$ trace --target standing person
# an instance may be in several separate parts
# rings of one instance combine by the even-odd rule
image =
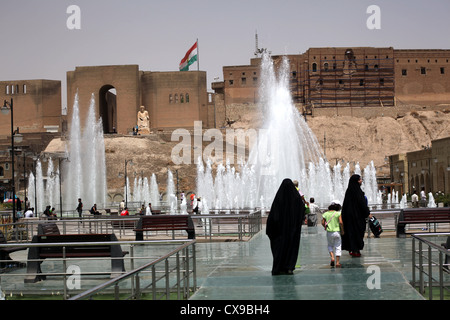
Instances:
[[[146,208],[146,212],[145,215],[152,215],[152,211],[151,204],[150,202]]]
[[[418,196],[416,190],[414,190],[413,193],[412,198],[411,196],[412,206],[414,208],[418,208],[419,205],[419,201]]]
[[[421,201],[420,202],[420,206],[422,207],[426,207],[427,205],[427,198],[425,190],[425,187],[422,187],[420,194]]]
[[[322,224],[327,232],[327,244],[331,259],[330,265],[334,266],[336,262],[336,267],[341,267],[340,263],[341,249],[341,234],[344,234],[342,219],[340,209],[341,211],[341,206],[338,200],[334,200],[328,208],[328,211],[323,214]]]
[[[357,257],[361,256],[360,250],[362,250],[364,246],[364,234],[366,227],[366,218],[371,216],[364,193],[361,189],[362,179],[360,175],[355,174],[351,176],[345,195],[341,213],[343,225],[345,229],[345,232],[342,238],[342,249],[349,251],[352,256]]]
[[[308,226],[316,226],[317,222],[318,221],[322,221],[322,215],[319,207],[316,203],[315,205],[315,199],[312,197],[311,197],[309,202],[309,206],[310,212],[307,216],[308,224]]]
[[[270,244],[273,257],[272,275],[289,274],[293,274],[297,260],[300,243],[301,228],[305,213],[305,205],[302,200],[300,195],[293,183],[291,179],[284,179],[277,192],[271,207],[266,226],[266,233],[270,240]]]
[[[78,213],[80,219],[82,218],[82,214],[83,204],[81,198],[78,198],[78,204],[76,210]]]
[[[120,212],[124,210],[125,206],[125,204],[124,200],[122,200],[119,205],[119,210]]]

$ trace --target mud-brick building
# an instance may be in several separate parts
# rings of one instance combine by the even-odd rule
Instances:
[[[102,119],[105,133],[112,133],[129,134],[137,122],[137,116],[140,106],[144,106],[150,117],[150,126],[152,130],[162,130],[182,127],[187,128],[193,127],[196,120],[202,120],[208,127],[208,108],[206,86],[206,72],[202,71],[170,72],[160,72],[140,71],[138,65],[115,65],[111,66],[98,66],[76,67],[74,71],[67,72],[67,86],[68,106],[67,119],[69,127],[75,95],[78,91],[80,120],[82,124],[86,118],[92,94],[94,94],[97,113]]]
[[[450,137],[433,140],[431,146],[424,146],[423,150],[418,150],[402,154],[393,155],[389,156],[390,169],[391,175],[391,181],[399,185],[403,185],[403,192],[408,192],[410,195],[415,189],[419,193],[424,187],[426,192],[434,192],[432,193],[440,192],[446,194],[450,193]]]
[[[11,190],[12,178],[11,133],[11,128],[19,133],[22,138],[22,142],[15,142],[15,182],[16,190],[25,186],[29,172],[32,172],[34,163],[32,158],[45,148],[50,141],[61,133],[61,81],[41,79],[33,80],[0,81],[0,100],[2,108],[6,100],[8,109],[12,101],[13,109],[13,121],[11,125],[11,110],[6,114],[0,113],[0,201],[9,196],[4,192]]]
[[[366,107],[390,107],[400,104],[435,105],[448,104],[450,100],[450,50],[431,49],[427,50],[409,50],[395,49],[391,47],[340,47],[326,47],[324,48],[311,48],[301,54],[290,55],[284,56],[289,60],[290,72],[290,87],[294,102],[313,108]],[[225,106],[237,103],[254,103],[258,101],[259,77],[261,58],[252,58],[249,65],[223,66],[223,84],[217,83],[212,86],[217,92],[223,94]],[[283,57],[274,55],[274,65],[278,65]]]

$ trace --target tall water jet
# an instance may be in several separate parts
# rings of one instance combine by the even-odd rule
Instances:
[[[98,208],[103,208],[106,204],[106,194],[107,190],[106,177],[106,168],[105,151],[103,133],[103,127],[101,118],[96,119],[96,113],[95,98],[93,93],[91,96],[88,114],[83,131],[81,127],[79,113],[79,102],[78,93],[75,94],[71,125],[66,153],[67,157],[67,161],[62,161],[63,167],[62,174],[64,178],[64,206],[63,210],[75,210],[77,203],[77,199],[81,198],[84,204],[85,209],[91,207],[95,202]]]
[[[156,207],[160,205],[160,200],[159,202],[160,196],[158,186],[155,174],[152,174],[150,182],[150,202],[152,205],[152,207]]]
[[[177,199],[175,193],[175,187],[173,177],[171,170],[168,170],[167,185],[167,199],[168,205],[170,209],[170,213],[173,214],[176,212],[177,206]]]
[[[253,207],[260,206],[269,208],[281,181],[286,178],[299,181],[299,186],[307,201],[312,197],[316,198],[316,203],[324,207],[328,205],[333,199],[343,200],[351,173],[349,163],[342,169],[340,165],[332,169],[327,161],[315,136],[296,108],[292,100],[289,87],[289,74],[288,62],[285,57],[276,75],[273,62],[269,55],[263,55],[261,62],[261,82],[259,94],[259,106],[264,117],[264,122],[258,133],[257,141],[251,148],[247,160],[242,163],[238,170],[229,167],[228,162],[225,171],[219,164],[215,177],[215,183],[211,171],[212,163],[208,160],[205,167],[200,158],[197,164],[197,195],[205,199],[212,209],[221,206],[217,209]],[[372,202],[378,200],[377,191],[373,162],[363,171],[367,181],[363,188]],[[353,172],[361,175],[361,167],[357,163]]]

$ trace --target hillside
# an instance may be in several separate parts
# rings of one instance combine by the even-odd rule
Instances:
[[[372,160],[379,170],[378,174],[389,174],[388,165],[385,161],[385,156],[419,150],[430,145],[432,140],[450,136],[450,113],[439,111],[416,111],[406,113],[396,119],[389,117],[380,117],[369,119],[341,116],[337,117],[308,117],[307,123],[315,134],[319,143],[323,149],[329,162],[333,165],[336,161],[343,160],[347,162],[359,162],[363,168]],[[179,141],[171,142],[171,132],[142,136],[105,136],[105,145],[109,191],[111,195],[123,193],[125,159],[133,159],[133,165],[127,165],[127,173],[132,185],[135,176],[142,176],[150,178],[153,172],[156,176],[162,192],[165,190],[167,181],[167,169],[171,170],[175,177],[178,169],[178,191],[184,191],[195,190],[196,166],[187,164],[175,165],[171,159],[172,148],[177,145]],[[260,116],[250,108],[239,115],[238,120],[230,126],[237,129],[258,128],[261,122]],[[61,146],[60,139],[54,139],[47,148],[47,152],[57,151]],[[204,142],[205,147],[212,142]]]

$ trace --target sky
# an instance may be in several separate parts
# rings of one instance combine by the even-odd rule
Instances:
[[[275,55],[304,53],[310,47],[347,47],[354,46],[393,47],[397,49],[450,49],[450,0],[229,0],[163,0],[9,0],[0,0],[0,38],[2,47],[0,57],[0,81],[13,80],[48,79],[62,81],[63,109],[66,105],[66,72],[75,70],[76,66],[87,66],[137,64],[142,71],[178,71],[179,62],[198,38],[199,44],[199,69],[207,72],[207,90],[216,78],[223,81],[222,66],[247,65],[254,56],[255,46],[255,35],[257,31],[260,48],[266,48]],[[374,17],[374,11],[366,11],[371,4],[379,7],[379,29],[368,29],[367,21]],[[78,17],[66,9],[75,4],[80,9]],[[79,22],[79,29],[68,28],[68,22]],[[189,70],[198,70],[196,62]]]

